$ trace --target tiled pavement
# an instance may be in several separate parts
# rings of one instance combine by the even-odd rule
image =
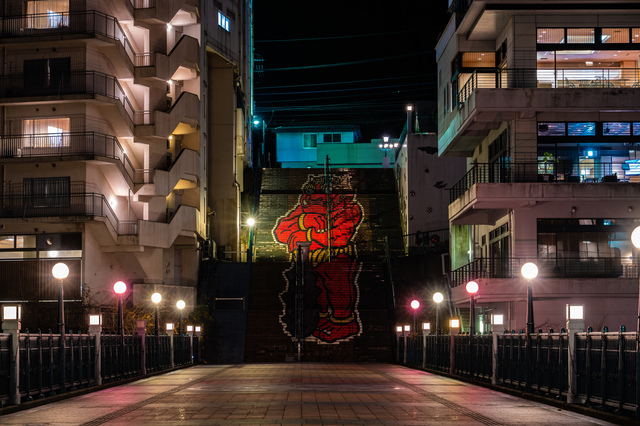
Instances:
[[[14,413],[0,416],[0,425],[137,425],[148,424],[167,425],[300,425],[305,424],[330,425],[606,425],[611,423],[436,375],[389,364],[283,363],[277,364],[205,365],[183,369]]]

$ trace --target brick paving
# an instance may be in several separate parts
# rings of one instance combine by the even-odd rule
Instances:
[[[356,363],[280,363],[273,364],[205,365],[187,368],[29,409],[0,417],[1,425],[174,425],[477,425],[607,425],[611,423],[444,377],[391,364]]]

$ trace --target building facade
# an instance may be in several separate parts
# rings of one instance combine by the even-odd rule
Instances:
[[[449,1],[451,18],[437,45],[438,93],[438,150],[441,157],[466,157],[468,173],[451,188],[449,210],[451,239],[451,299],[455,307],[466,308],[470,302],[464,286],[472,278],[480,284],[475,311],[487,331],[491,313],[504,315],[507,329],[525,329],[528,282],[520,274],[521,264],[535,261],[540,272],[532,282],[535,330],[565,327],[565,304],[584,304],[586,325],[598,331],[607,325],[611,331],[624,324],[628,330],[636,328],[638,303],[638,252],[631,244],[630,233],[640,222],[640,178],[637,164],[640,158],[640,112],[637,101],[640,90],[640,6],[637,1],[464,1]]]
[[[1,127],[0,132],[0,274],[0,301],[21,302],[26,314],[47,310],[57,298],[59,282],[50,275],[54,263],[67,262],[71,274],[62,282],[68,310],[114,306],[113,284],[120,279],[128,284],[127,303],[142,307],[150,306],[150,293],[160,292],[168,305],[184,298],[188,310],[194,309],[199,260],[217,246],[237,247],[239,243],[239,210],[243,167],[250,162],[248,119],[251,115],[252,2],[223,0],[212,2],[173,0],[162,4],[157,0],[112,0],[104,2],[58,0],[26,1],[9,0],[3,3],[0,50],[3,72],[0,84]],[[82,318],[70,318],[69,325],[82,326]]]

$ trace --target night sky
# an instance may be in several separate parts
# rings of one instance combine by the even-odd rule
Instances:
[[[255,96],[256,114],[266,119],[268,130],[279,126],[337,124],[356,124],[361,127],[364,142],[386,135],[399,137],[406,118],[405,105],[409,103],[416,105],[420,114],[428,113],[436,106],[435,45],[448,20],[447,0],[404,0],[390,1],[368,0],[317,1],[259,0],[254,2],[254,25],[255,53],[264,58],[264,75],[256,75]]]

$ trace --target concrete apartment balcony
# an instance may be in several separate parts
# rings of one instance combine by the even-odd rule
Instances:
[[[140,220],[138,224],[139,234],[138,242],[140,246],[147,246],[163,248],[170,248],[179,236],[195,237],[198,230],[198,213],[197,208],[181,205],[168,223],[145,221]]]
[[[583,203],[592,205],[594,210],[597,205],[603,209],[602,214],[612,214],[617,210],[627,212],[627,207],[637,200],[640,193],[640,184],[623,182],[613,183],[537,183],[477,183],[449,205],[449,217],[452,225],[493,224],[499,218],[507,214],[509,209],[540,207],[547,210],[557,208],[563,203],[579,204]]]
[[[151,78],[166,81],[170,79],[177,80],[188,80],[197,78],[198,74],[198,68],[197,59],[199,55],[199,42],[194,38],[189,36],[183,35],[168,55],[157,53],[136,54],[135,71],[135,78],[140,79]]]
[[[175,25],[184,25],[184,21],[189,21],[190,24],[199,20],[198,2],[193,2],[186,0],[171,0],[167,1],[153,0],[131,0],[134,8],[134,17],[137,26],[139,22],[151,24],[173,23]]]
[[[537,112],[564,113],[575,111],[582,113],[595,113],[606,110],[622,112],[637,112],[637,98],[640,93],[640,84],[637,79],[623,79],[619,77],[634,74],[635,69],[625,69],[612,78],[607,69],[589,70],[603,75],[588,81],[577,80],[568,70],[508,70],[497,73],[473,73],[455,96],[454,110],[441,126],[438,142],[439,156],[462,156],[471,157],[475,148],[490,131],[498,129],[504,121],[509,121],[516,117],[535,117]],[[551,73],[551,82],[546,82],[538,79]]]
[[[107,46],[113,46],[113,49],[104,49],[103,51],[119,73],[118,78],[129,78],[133,76],[133,66],[136,55],[132,46],[116,17],[94,10],[59,13],[53,17],[47,14],[35,14],[6,17],[0,18],[0,38],[3,44],[34,42],[41,46],[49,44],[55,47],[65,40],[73,40],[86,39],[90,42],[102,47]]]
[[[180,134],[192,133],[195,132],[198,126],[198,120],[200,105],[200,101],[197,95],[187,92],[183,92],[171,108],[167,112],[159,111],[136,112],[135,125],[135,136],[140,138],[149,137],[157,137],[163,139],[167,139],[169,135],[176,132]]]
[[[180,153],[169,171],[155,170],[155,191],[157,195],[168,196],[170,192],[176,189],[190,189],[195,188],[200,177],[198,171],[200,167],[199,162],[199,156],[197,152],[189,149],[183,149]]]
[[[69,132],[71,133],[47,134],[27,134],[8,136],[0,136],[0,164],[7,163],[42,161],[49,158],[55,161],[100,161],[115,164],[119,170],[122,178],[136,193],[136,186],[152,183],[153,171],[136,169],[116,137],[96,132]]]

